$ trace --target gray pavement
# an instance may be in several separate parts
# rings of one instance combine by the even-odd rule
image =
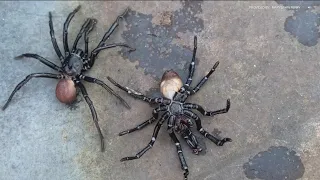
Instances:
[[[15,56],[28,52],[36,53],[53,61],[59,63],[50,40],[48,21],[48,12],[52,10],[54,26],[58,43],[62,50],[62,28],[66,17],[79,3],[83,6],[73,19],[69,28],[69,45],[74,40],[83,22],[89,17],[96,18],[98,22],[95,29],[90,35],[90,49],[94,48],[117,16],[129,5],[130,11],[108,42],[125,42],[137,48],[136,52],[128,53],[126,49],[117,48],[101,52],[95,65],[87,74],[105,81],[131,105],[132,109],[128,110],[114,97],[97,85],[84,83],[97,111],[100,125],[105,136],[106,151],[101,154],[99,137],[93,122],[89,108],[80,94],[77,103],[71,106],[61,104],[55,97],[56,80],[44,79],[33,79],[15,95],[9,107],[0,113],[0,180],[34,180],[38,179],[85,180],[174,180],[183,178],[175,146],[163,125],[154,147],[138,160],[124,162],[120,162],[121,157],[133,155],[147,145],[151,137],[154,125],[129,135],[119,137],[118,132],[130,128],[151,117],[152,107],[143,102],[135,100],[119,90],[106,80],[109,75],[120,83],[152,96],[156,95],[162,73],[167,69],[175,69],[185,80],[192,53],[194,35],[198,36],[197,66],[194,81],[195,85],[206,73],[218,59],[221,63],[214,74],[198,94],[190,98],[188,102],[194,102],[202,105],[209,110],[224,108],[227,99],[231,98],[231,107],[229,113],[212,117],[202,117],[202,124],[209,132],[232,138],[233,142],[219,148],[196,132],[205,151],[198,156],[193,154],[185,142],[181,139],[186,160],[189,166],[189,180],[229,180],[252,179],[277,180],[288,179],[318,180],[320,173],[320,128],[319,115],[320,103],[319,57],[320,47],[318,42],[320,6],[318,2],[233,1],[177,2],[163,1],[159,2],[151,1],[129,2],[123,1],[35,2],[10,2],[0,1],[0,59],[1,63],[0,80],[1,93],[0,103],[4,104],[14,87],[29,74],[37,72],[54,72],[34,59],[13,60]],[[299,9],[285,9],[279,7],[297,5]]]

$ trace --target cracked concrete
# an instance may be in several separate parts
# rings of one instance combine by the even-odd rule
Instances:
[[[189,7],[200,7],[195,11],[186,7],[184,3],[164,1],[160,2],[103,1],[11,2],[0,1],[0,51],[1,69],[0,84],[1,90],[0,103],[4,104],[14,87],[28,74],[38,72],[54,72],[36,60],[29,59],[13,60],[15,56],[28,52],[36,53],[59,64],[50,40],[48,21],[48,12],[52,10],[54,26],[58,43],[61,49],[63,23],[68,14],[78,5],[83,6],[71,22],[69,29],[69,45],[74,39],[86,17],[92,17],[98,20],[96,28],[90,35],[90,49],[95,46],[117,16],[128,6],[133,11],[153,18],[165,13],[171,12],[172,27],[176,16],[181,20],[185,16],[192,21],[200,20],[204,26],[198,26],[197,22],[190,22],[192,26],[182,26],[183,31],[172,30],[177,36],[164,33],[160,40],[154,41],[154,45],[170,49],[165,52],[171,58],[167,68],[151,66],[158,62],[148,56],[128,56],[122,48],[101,52],[94,67],[86,74],[103,80],[124,98],[133,108],[128,110],[114,97],[97,85],[84,83],[96,108],[100,125],[105,136],[106,152],[101,154],[98,134],[93,123],[89,108],[80,95],[74,110],[61,103],[55,98],[55,87],[58,81],[47,79],[33,79],[16,94],[8,108],[0,113],[0,179],[11,180],[19,179],[122,180],[163,180],[182,179],[182,173],[175,148],[164,127],[160,132],[154,147],[138,160],[127,162],[120,162],[121,157],[133,155],[145,146],[150,140],[154,124],[142,130],[119,138],[118,133],[151,117],[152,107],[142,102],[135,100],[119,90],[106,80],[108,75],[114,78],[120,83],[147,94],[155,94],[159,84],[159,76],[168,68],[173,68],[185,78],[193,44],[193,34],[198,36],[197,64],[193,85],[219,60],[220,64],[214,74],[198,94],[190,98],[188,102],[195,102],[202,105],[209,110],[215,110],[223,107],[227,98],[231,98],[231,108],[228,113],[214,117],[202,117],[202,123],[208,131],[223,137],[231,137],[234,141],[219,148],[207,139],[201,138],[206,148],[206,153],[198,156],[194,155],[184,142],[182,144],[185,157],[189,167],[189,180],[235,180],[253,178],[245,173],[248,166],[257,167],[253,173],[261,179],[267,179],[262,170],[281,177],[293,169],[270,168],[270,164],[281,166],[282,161],[274,161],[264,164],[263,157],[267,157],[266,161],[272,159],[270,154],[260,157],[259,154],[281,148],[295,154],[291,160],[298,164],[302,163],[304,169],[299,169],[300,174],[290,179],[316,180],[320,176],[319,169],[320,136],[319,113],[320,104],[319,59],[320,45],[316,43],[304,45],[298,37],[310,37],[293,30],[285,31],[286,19],[295,15],[295,11],[278,8],[260,9],[249,7],[258,6],[278,6],[287,5],[271,1],[257,1],[253,2],[239,1],[217,1],[189,2]],[[141,45],[149,42],[145,36],[148,32],[141,27],[137,33],[143,34],[137,43],[129,38],[130,33],[134,38],[130,24],[139,19],[155,31],[167,28],[170,24],[167,17],[164,25],[160,23],[162,19],[143,19],[130,17],[123,21],[108,42],[126,42],[133,46],[137,45],[137,52],[146,52]],[[285,152],[276,154],[281,158],[290,159]],[[299,28],[300,21],[296,21],[292,28]],[[313,3],[315,9],[319,8],[317,3]]]

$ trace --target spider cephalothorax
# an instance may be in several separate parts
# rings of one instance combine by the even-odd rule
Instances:
[[[198,92],[218,66],[219,62],[215,63],[209,73],[199,82],[195,88],[190,87],[195,68],[195,59],[197,47],[197,38],[195,35],[194,40],[194,48],[192,60],[189,69],[189,75],[187,80],[183,86],[183,84],[178,74],[172,70],[166,71],[161,79],[160,88],[161,92],[164,97],[150,98],[130,88],[122,86],[109,77],[108,78],[114,85],[125,91],[132,96],[138,99],[140,99],[149,103],[155,103],[160,105],[153,110],[153,117],[133,128],[124,131],[119,134],[121,136],[143,128],[157,120],[160,112],[163,112],[155,127],[151,140],[148,145],[134,156],[122,158],[121,161],[133,160],[139,158],[147,151],[152,148],[162,124],[167,120],[168,132],[171,138],[174,142],[176,146],[182,169],[185,171],[184,176],[186,180],[189,173],[188,167],[183,155],[181,146],[179,141],[174,132],[180,132],[195,154],[198,154],[202,149],[199,147],[197,139],[194,135],[190,128],[193,123],[191,120],[195,121],[197,130],[204,136],[213,142],[218,146],[222,146],[226,142],[231,142],[231,138],[225,138],[221,139],[209,133],[202,127],[200,117],[191,111],[193,109],[198,111],[205,116],[213,116],[219,114],[227,113],[230,107],[230,99],[227,100],[226,108],[215,111],[205,111],[200,105],[191,103],[185,103],[188,97]]]
[[[121,18],[124,18],[128,10],[128,8],[122,15],[118,16],[116,20],[105,34],[95,49],[89,53],[88,46],[89,39],[88,35],[94,28],[97,21],[96,19],[88,18],[82,26],[75,40],[71,50],[69,50],[68,39],[68,28],[69,24],[76,13],[80,9],[79,5],[74,11],[69,14],[64,24],[63,31],[63,44],[65,53],[63,56],[57,44],[54,32],[51,12],[49,12],[49,24],[51,40],[55,51],[60,60],[61,66],[55,64],[37,54],[26,53],[16,57],[17,60],[25,57],[37,59],[42,63],[59,72],[58,74],[46,73],[36,73],[28,75],[26,78],[17,85],[11,94],[6,103],[2,108],[4,110],[9,104],[15,93],[32,78],[48,78],[59,79],[56,89],[56,96],[60,102],[69,104],[76,99],[76,88],[80,89],[86,101],[90,108],[94,122],[99,134],[101,142],[101,149],[104,150],[104,138],[100,129],[96,112],[92,102],[88,95],[85,87],[82,83],[81,80],[91,83],[95,83],[101,86],[116,97],[128,108],[131,108],[124,100],[102,81],[98,79],[84,75],[83,73],[93,67],[96,58],[101,50],[117,47],[127,47],[131,51],[136,50],[128,45],[121,43],[106,44],[106,42],[117,27]],[[78,43],[82,36],[84,37],[85,47],[85,51],[77,47]]]

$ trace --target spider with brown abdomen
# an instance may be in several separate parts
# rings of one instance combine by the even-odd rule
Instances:
[[[193,151],[193,153],[198,154],[202,149],[199,147],[197,139],[194,135],[190,128],[192,124],[191,118],[196,122],[196,127],[199,132],[218,146],[222,146],[227,142],[231,142],[231,138],[225,138],[221,139],[209,133],[202,127],[201,120],[198,115],[190,110],[195,109],[205,116],[214,116],[219,114],[228,113],[230,106],[230,100],[228,99],[225,108],[214,111],[207,111],[198,104],[188,103],[185,102],[190,95],[196,94],[205,83],[220,63],[217,61],[207,75],[199,82],[195,88],[191,88],[190,86],[195,69],[195,59],[197,47],[197,38],[195,35],[194,40],[194,47],[192,60],[189,69],[189,75],[187,80],[183,86],[183,84],[181,79],[177,73],[172,70],[166,71],[162,77],[160,87],[160,91],[164,97],[150,98],[128,87],[123,87],[108,76],[108,80],[127,93],[135,98],[145,101],[145,102],[159,104],[159,106],[153,110],[152,117],[134,128],[123,131],[118,134],[121,136],[141,129],[154,122],[158,119],[160,111],[164,113],[160,118],[155,127],[151,140],[148,145],[134,156],[121,158],[121,161],[125,161],[137,159],[139,158],[150,149],[151,149],[155,142],[159,131],[163,123],[167,121],[168,130],[167,130],[171,138],[174,142],[176,146],[178,155],[181,164],[181,168],[185,171],[183,176],[186,180],[189,173],[187,164],[184,157],[180,143],[174,132],[180,132],[187,143]]]
[[[55,51],[61,62],[61,67],[36,54],[26,53],[16,57],[15,59],[28,58],[33,58],[38,60],[49,67],[59,72],[59,74],[47,73],[34,73],[29,75],[16,86],[5,104],[2,108],[2,111],[6,109],[16,92],[32,78],[45,78],[60,79],[56,88],[56,96],[60,102],[68,104],[74,102],[76,99],[76,88],[79,88],[82,93],[84,98],[89,106],[93,119],[95,125],[99,134],[101,142],[101,150],[104,151],[104,137],[99,126],[97,114],[92,102],[89,97],[85,87],[81,81],[82,80],[100,85],[110,93],[118,98],[126,107],[130,109],[130,107],[124,100],[102,81],[98,79],[84,75],[83,73],[92,68],[98,55],[102,50],[117,47],[124,47],[129,48],[129,51],[134,51],[135,49],[124,43],[118,43],[106,44],[106,42],[117,27],[118,27],[120,19],[124,18],[128,11],[128,7],[124,13],[117,17],[109,29],[104,35],[102,39],[99,43],[96,48],[92,50],[89,55],[88,45],[89,39],[88,35],[94,28],[98,20],[91,18],[87,19],[82,26],[75,40],[71,50],[69,49],[68,40],[68,27],[73,17],[80,8],[79,5],[74,11],[69,14],[64,24],[63,31],[63,44],[65,53],[63,56],[57,44],[54,32],[51,12],[49,12],[49,24],[51,40]],[[82,36],[84,37],[85,47],[84,51],[77,47],[78,43]]]

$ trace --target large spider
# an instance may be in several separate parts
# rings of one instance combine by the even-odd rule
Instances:
[[[200,133],[218,146],[222,146],[224,143],[233,141],[229,138],[225,138],[221,139],[209,133],[202,127],[200,117],[190,110],[194,109],[197,110],[203,115],[208,116],[213,116],[219,114],[227,113],[230,107],[230,99],[227,100],[226,108],[215,111],[207,111],[198,104],[188,103],[185,102],[188,97],[198,92],[218,66],[220,61],[216,62],[208,74],[199,82],[195,88],[190,87],[195,68],[195,59],[197,47],[197,38],[195,35],[194,40],[194,47],[192,60],[189,69],[189,75],[184,85],[183,86],[182,81],[178,74],[172,70],[166,71],[162,77],[160,86],[161,92],[164,97],[150,98],[130,88],[122,86],[109,77],[107,77],[109,81],[133,97],[149,103],[155,103],[160,105],[153,110],[153,116],[149,119],[134,128],[126,130],[118,134],[121,136],[141,129],[154,122],[158,119],[159,112],[164,112],[160,119],[155,126],[151,140],[148,145],[134,156],[121,158],[121,161],[133,160],[139,158],[153,146],[156,140],[159,131],[164,121],[169,120],[167,121],[169,135],[176,145],[177,151],[181,165],[181,167],[184,171],[184,177],[186,180],[189,173],[187,164],[184,158],[181,146],[179,141],[174,132],[181,132],[183,137],[196,155],[201,149],[196,138],[190,128],[192,124],[191,119],[195,120],[197,129]]]
[[[120,43],[105,44],[106,41],[118,26],[120,19],[127,15],[128,7],[124,13],[117,17],[115,21],[109,29],[104,35],[102,39],[99,43],[96,48],[92,50],[89,55],[88,48],[89,34],[94,28],[97,21],[96,19],[88,18],[82,26],[75,40],[71,50],[69,50],[68,41],[68,26],[74,16],[81,6],[79,5],[74,11],[69,14],[64,24],[63,31],[63,44],[65,53],[63,56],[57,44],[54,32],[51,12],[49,12],[49,23],[51,40],[55,51],[59,58],[62,66],[58,66],[41,56],[36,54],[26,53],[16,57],[15,59],[25,58],[33,58],[38,60],[49,67],[59,72],[59,74],[45,73],[34,73],[29,75],[16,86],[5,104],[1,110],[5,110],[16,92],[32,78],[47,78],[60,79],[60,80],[56,88],[56,97],[63,103],[69,104],[76,99],[76,87],[78,87],[90,108],[93,119],[101,140],[101,150],[104,151],[104,137],[99,126],[96,112],[92,102],[89,97],[85,87],[81,81],[82,80],[91,83],[95,83],[101,86],[116,97],[128,108],[131,108],[124,100],[102,81],[98,79],[84,75],[82,74],[93,67],[95,60],[101,50],[120,46],[129,48],[131,51],[136,50],[128,45]],[[84,36],[85,50],[77,48],[77,44],[82,36]]]

